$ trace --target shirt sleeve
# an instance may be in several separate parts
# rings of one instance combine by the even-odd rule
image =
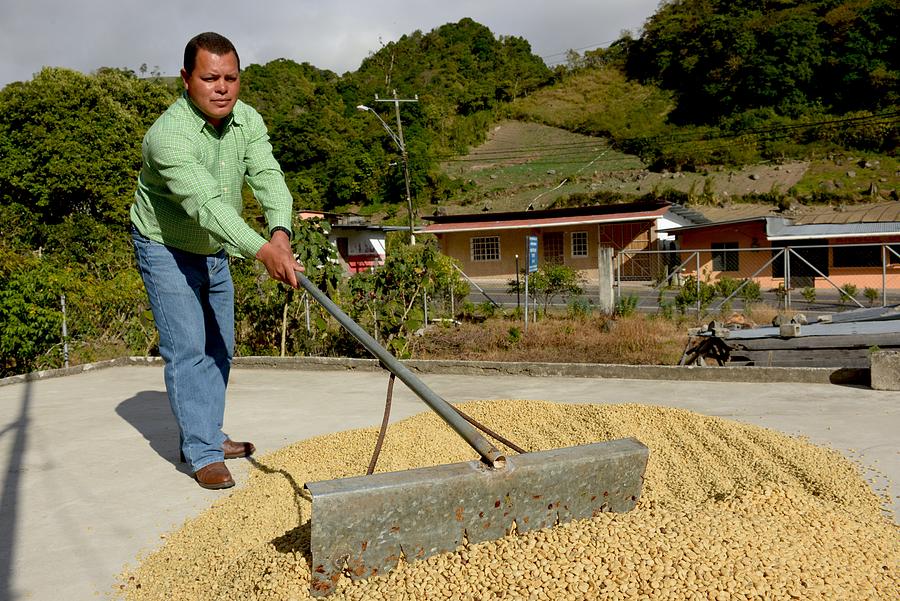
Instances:
[[[172,135],[155,137],[149,141],[145,158],[165,182],[173,199],[180,204],[186,214],[217,239],[233,246],[245,257],[252,258],[267,241],[249,226],[235,209],[223,199],[218,183],[202,162],[200,151],[187,133],[176,133]]]
[[[247,143],[245,157],[245,166],[246,180],[254,195],[264,212],[269,231],[280,226],[292,231],[292,212],[293,198],[285,182],[283,172],[273,154],[266,127],[261,116],[254,112],[247,127]]]

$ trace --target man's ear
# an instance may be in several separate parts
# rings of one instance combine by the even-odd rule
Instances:
[[[181,78],[185,89],[189,89],[188,88],[189,75],[183,67],[180,71]]]

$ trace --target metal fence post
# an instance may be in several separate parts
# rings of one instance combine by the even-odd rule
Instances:
[[[67,322],[67,316],[65,299],[65,295],[61,294],[62,325],[63,351],[64,365],[67,369],[69,366],[69,350],[68,345]]]
[[[311,335],[311,323],[310,314],[309,299],[309,295],[304,292],[305,318],[307,333]]]
[[[697,299],[697,315],[699,320],[701,313],[701,297],[700,274],[700,254],[698,250],[695,254],[695,267],[696,265],[695,274],[696,285],[695,287]]]
[[[788,305],[787,290],[791,283],[791,247],[787,245],[784,249],[784,298],[780,300],[783,307],[784,305],[784,310],[788,311]]]
[[[886,294],[887,290],[887,262],[888,258],[887,251],[887,246],[884,244],[881,245],[882,269],[882,308],[887,306]]]

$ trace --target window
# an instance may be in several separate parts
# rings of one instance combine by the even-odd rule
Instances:
[[[500,261],[500,242],[498,236],[490,236],[488,237],[476,237],[471,239],[471,258],[473,262]]]
[[[738,243],[734,242],[726,242],[722,243],[712,243],[712,256],[713,270],[721,272],[730,271],[739,271],[739,254],[735,251],[738,247]]]
[[[882,247],[880,246],[836,246],[832,247],[833,257],[833,266],[837,268],[840,267],[881,267],[882,263]]]
[[[543,234],[543,258],[546,263],[554,263],[561,264],[564,262],[563,239],[564,239],[563,232],[548,232]]]
[[[588,239],[587,232],[583,231],[571,233],[571,249],[573,257],[588,257]]]

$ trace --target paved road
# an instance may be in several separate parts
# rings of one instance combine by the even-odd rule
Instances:
[[[166,401],[161,367],[128,366],[93,370],[82,374],[0,386],[0,462],[4,466],[0,499],[0,600],[93,600],[113,589],[116,574],[140,553],[159,547],[162,536],[228,493],[200,490],[177,459],[177,432]],[[668,381],[513,376],[425,375],[422,379],[446,400],[513,398],[576,402],[644,402],[682,408],[808,436],[815,443],[829,444],[880,470],[887,479],[900,483],[900,393],[822,384],[798,384]],[[236,439],[251,438],[263,454],[298,440],[344,429],[377,425],[380,421],[387,379],[383,372],[234,369],[225,429]],[[425,406],[403,385],[395,387],[393,418],[398,419],[423,411]],[[246,482],[250,463],[242,460],[230,462],[239,486]],[[894,515],[898,515],[897,497],[892,495]]]

